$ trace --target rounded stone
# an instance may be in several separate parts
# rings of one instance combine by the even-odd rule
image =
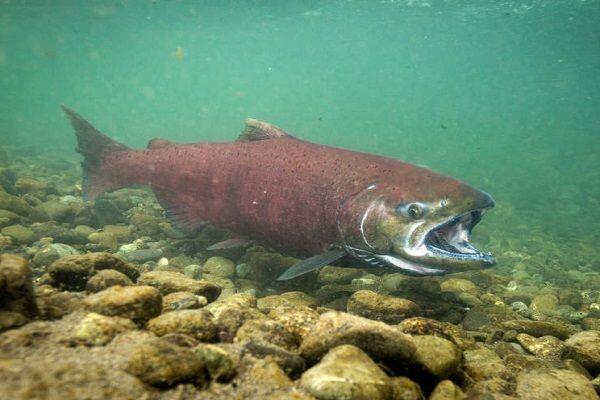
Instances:
[[[268,296],[258,299],[257,303],[257,307],[260,311],[267,312],[272,309],[281,306],[303,306],[312,307],[316,305],[316,300],[312,296],[300,291],[293,291],[291,292],[285,292],[281,294]]]
[[[221,287],[211,282],[203,280],[195,280],[177,272],[165,271],[153,271],[142,274],[137,283],[155,287],[164,295],[175,292],[186,291],[197,295],[204,296],[210,302],[214,301],[219,295],[221,291]]]
[[[130,319],[138,323],[142,323],[159,315],[162,310],[162,298],[159,291],[156,288],[148,286],[112,286],[100,292],[88,296],[84,301],[85,307],[89,310],[103,315],[114,316],[118,316]]]
[[[73,339],[84,344],[92,346],[102,346],[109,342],[117,335],[124,332],[137,329],[135,324],[131,320],[119,317],[110,317],[94,313],[88,313],[75,328]]]
[[[74,255],[80,253],[75,249],[69,245],[58,243],[53,243],[43,247],[38,251],[35,254],[32,261],[34,265],[41,266],[49,266],[55,261],[65,256]]]
[[[348,313],[361,316],[367,318],[381,321],[392,324],[398,323],[407,318],[414,316],[420,312],[420,307],[415,303],[409,300],[380,294],[369,290],[359,290],[352,295],[348,300],[347,305],[347,309]]]
[[[1,229],[2,234],[11,238],[16,242],[20,244],[30,244],[36,241],[38,238],[37,234],[32,230],[20,224],[11,225]]]
[[[123,286],[130,286],[134,284],[131,279],[124,274],[118,271],[110,269],[106,269],[98,272],[89,279],[86,284],[86,291],[93,293],[101,291],[109,287],[118,285]]]
[[[415,362],[422,366],[425,371],[440,380],[447,378],[455,372],[460,364],[462,355],[460,350],[451,342],[443,338],[430,335],[423,335],[421,336],[413,336],[413,340],[416,350],[414,356]]]
[[[440,284],[440,289],[444,292],[463,293],[467,293],[475,296],[478,292],[478,287],[472,282],[470,280],[458,278],[449,278]]]
[[[393,390],[389,377],[361,349],[351,345],[341,345],[329,351],[320,362],[305,372],[300,379],[300,386],[309,393],[319,399],[383,400],[392,398]]]
[[[191,309],[197,309],[202,307],[207,304],[207,299],[202,296],[198,296],[192,293],[188,292],[173,292],[163,297],[163,312],[174,311],[178,310]]]
[[[600,331],[583,331],[573,335],[566,340],[565,343],[567,350],[567,355],[577,361],[592,373],[596,373],[600,372]]]
[[[521,398],[531,400],[544,400],[553,399],[568,400],[591,399],[597,399],[598,397],[591,382],[584,376],[572,371],[555,369],[537,369],[535,370],[522,372],[517,378],[516,394]]]
[[[219,382],[229,382],[235,375],[239,360],[231,355],[222,347],[218,345],[201,343],[193,349],[194,352],[205,365],[212,380],[215,380]]]
[[[181,310],[168,312],[149,321],[146,328],[158,336],[162,336],[173,333],[186,334],[200,341],[212,341],[216,338],[217,332],[217,328],[212,319],[213,317],[209,311],[203,309],[199,310]]]
[[[186,382],[199,383],[204,381],[204,374],[205,368],[200,358],[196,356],[192,350],[163,341],[159,339],[156,339],[139,344],[132,349],[125,363],[124,370],[151,385],[159,387],[169,387],[179,383]]]
[[[236,268],[234,263],[230,260],[226,258],[218,256],[214,256],[209,258],[202,266],[202,271],[207,274],[224,278],[228,278],[232,277],[235,273]]]

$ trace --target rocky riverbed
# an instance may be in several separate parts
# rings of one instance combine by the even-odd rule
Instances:
[[[497,268],[438,277],[415,278],[396,273],[330,266],[290,282],[277,282],[273,279],[296,260],[254,243],[210,251],[207,247],[230,237],[230,233],[209,226],[196,233],[183,232],[170,224],[149,190],[136,188],[120,190],[88,203],[81,196],[80,171],[75,163],[39,157],[16,157],[0,166],[0,398],[23,399],[400,399],[597,399],[600,388],[600,271],[595,249],[581,245],[575,255],[559,245],[549,245],[534,237],[529,243],[517,243],[490,230],[480,237],[500,259]]]

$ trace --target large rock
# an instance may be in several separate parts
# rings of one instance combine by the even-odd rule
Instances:
[[[184,310],[167,312],[149,321],[147,325],[148,330],[159,336],[163,336],[172,333],[186,334],[191,336],[200,341],[212,341],[216,338],[217,332],[217,328],[212,319],[212,314],[206,310],[202,309],[200,310]]]
[[[415,303],[409,300],[381,294],[368,290],[359,290],[350,297],[347,303],[347,309],[348,313],[361,316],[367,318],[381,321],[392,324],[397,323],[409,317],[417,315],[420,311],[420,307]]]
[[[300,387],[319,399],[378,400],[391,400],[393,391],[389,377],[360,349],[351,345],[341,345],[330,350],[319,363],[305,372],[300,381]]]
[[[425,335],[421,336],[413,336],[413,342],[416,348],[414,356],[414,360],[421,366],[424,371],[440,380],[447,378],[456,371],[460,364],[462,355],[459,349],[451,341],[436,336]]]
[[[130,319],[138,323],[142,323],[159,315],[162,309],[162,298],[159,291],[156,288],[148,286],[114,286],[89,296],[84,301],[84,306],[90,311],[109,316],[118,316]]]
[[[0,310],[5,310],[21,314],[27,317],[33,317],[37,315],[38,311],[33,290],[32,281],[32,272],[26,260],[15,255],[8,254],[0,255]]]
[[[519,398],[531,400],[566,400],[595,399],[599,398],[591,382],[582,375],[572,371],[567,370],[549,369],[538,369],[536,370],[522,372],[517,378],[517,386],[516,391]]]
[[[565,344],[567,347],[567,356],[573,358],[592,373],[596,373],[600,372],[600,331],[583,331],[573,335],[566,340]]]
[[[151,271],[141,275],[138,281],[138,284],[146,285],[155,287],[164,295],[176,292],[184,291],[205,297],[210,302],[214,301],[219,295],[221,291],[221,287],[211,282],[203,280],[197,280],[189,278],[182,274],[177,272],[163,271]]]
[[[148,384],[159,387],[168,387],[183,382],[189,382],[201,385],[205,380],[205,368],[200,358],[196,356],[192,350],[169,343],[156,338],[155,340],[144,342],[134,347],[129,355],[124,368],[127,372],[137,377]]]
[[[66,256],[52,263],[48,269],[48,272],[57,286],[63,289],[80,291],[85,289],[88,279],[98,271],[106,269],[112,269],[120,272],[126,275],[134,282],[138,277],[140,273],[134,267],[115,256],[108,253],[87,253],[89,254]]]
[[[316,362],[331,349],[343,344],[351,344],[360,348],[372,357],[378,360],[393,360],[398,361],[410,359],[416,350],[411,337],[401,332],[398,328],[390,326],[384,323],[345,313],[332,311],[321,315],[314,328],[305,338],[300,347],[301,355],[310,362]]]

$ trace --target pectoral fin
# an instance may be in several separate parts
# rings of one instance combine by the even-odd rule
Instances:
[[[346,255],[346,251],[338,248],[339,249],[333,249],[326,252],[303,260],[293,265],[277,278],[278,281],[288,280],[307,273],[317,269],[341,258]]]

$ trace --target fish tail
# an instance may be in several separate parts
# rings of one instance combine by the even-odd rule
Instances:
[[[77,150],[84,158],[81,164],[83,169],[83,194],[86,199],[92,200],[103,193],[112,190],[116,189],[121,186],[115,183],[112,179],[103,172],[104,161],[109,154],[116,152],[131,150],[128,147],[112,139],[96,129],[87,121],[75,112],[66,106],[61,106],[69,119],[74,130],[78,145]]]

